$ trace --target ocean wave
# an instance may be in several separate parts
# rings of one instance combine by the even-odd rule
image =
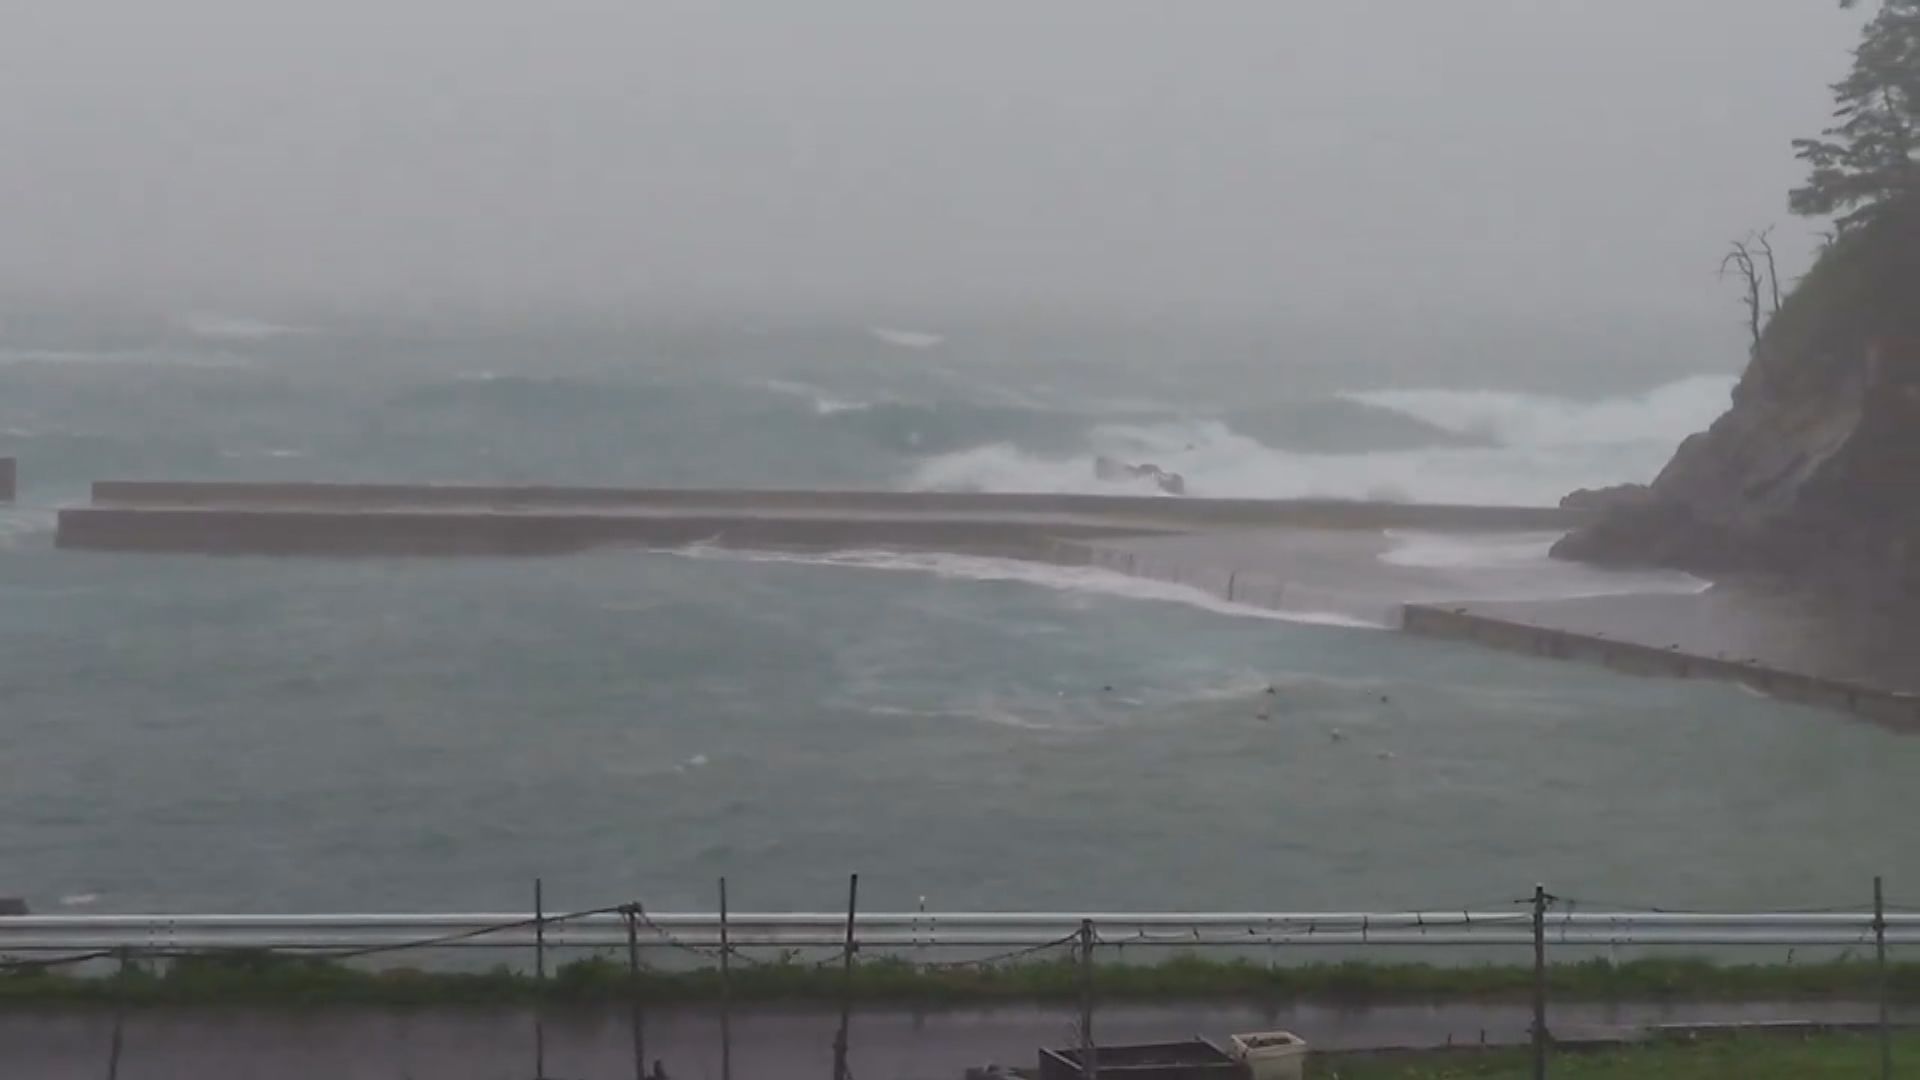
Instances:
[[[1585,400],[1511,391],[1414,389],[1353,392],[1342,396],[1363,404],[1388,409],[1459,435],[1483,437],[1508,446],[1612,445],[1645,441],[1672,442],[1705,428],[1729,408],[1735,378],[1722,375],[1695,375],[1637,394]]]
[[[1226,615],[1308,625],[1357,629],[1382,629],[1381,625],[1336,612],[1279,610],[1234,603],[1198,587],[1123,574],[1095,567],[1065,566],[1012,559],[942,553],[858,550],[824,553],[777,552],[728,548],[712,545],[695,545],[660,552],[681,557],[926,574],[942,578],[983,582],[1014,582],[1065,592],[1099,594],[1134,600],[1177,604]]]
[[[1444,578],[1449,599],[1519,601],[1576,599],[1609,596],[1670,594],[1695,595],[1711,588],[1711,582],[1677,571],[1605,568],[1551,559],[1550,549],[1563,533],[1479,534],[1442,533],[1391,529],[1386,534],[1392,546],[1379,557],[1387,565],[1440,572]]]
[[[218,370],[247,368],[252,364],[247,358],[221,353],[203,353],[166,349],[77,350],[25,348],[0,348],[0,367],[165,367]]]
[[[768,379],[758,384],[761,388],[771,391],[777,395],[799,399],[809,402],[817,416],[831,416],[843,413],[864,411],[874,408],[874,403],[837,397],[822,389],[806,383],[781,379]]]
[[[1145,460],[1184,477],[1188,495],[1219,498],[1328,498],[1372,501],[1524,506],[1552,504],[1571,490],[1621,481],[1651,479],[1672,448],[1633,448],[1613,454],[1590,450],[1444,449],[1353,454],[1321,454],[1276,450],[1222,428],[1214,434],[1178,449],[1159,439],[1159,448],[1135,452],[1131,460]],[[1048,456],[1001,443],[936,456],[915,465],[905,483],[914,490],[1119,494],[1150,493],[1144,481],[1102,481],[1095,473],[1098,452]],[[1156,432],[1144,429],[1130,445],[1152,445]],[[1119,450],[1106,456],[1124,457],[1129,451]]]
[[[937,347],[945,343],[945,338],[940,335],[927,332],[883,327],[869,327],[868,332],[871,336],[887,344],[906,349],[923,350]]]
[[[13,550],[39,545],[41,541],[51,540],[57,526],[57,512],[51,509],[39,508],[0,509],[0,551]]]
[[[257,318],[206,312],[196,312],[178,316],[175,320],[179,326],[195,336],[216,340],[245,341],[260,341],[289,336],[313,333],[309,328],[282,324]]]
[[[1324,498],[1493,505],[1545,505],[1578,488],[1653,478],[1683,438],[1711,423],[1725,405],[1732,382],[1724,377],[1699,375],[1638,395],[1589,402],[1520,393],[1418,390],[1370,392],[1346,397],[1369,408],[1390,409],[1468,440],[1451,445],[1343,451],[1279,447],[1245,433],[1226,421],[1207,419],[1095,424],[1071,450],[1036,450],[1011,437],[928,457],[913,467],[906,484],[913,489],[1134,494],[1142,484],[1099,479],[1094,464],[1102,456],[1157,465],[1185,477],[1188,494],[1207,497]]]

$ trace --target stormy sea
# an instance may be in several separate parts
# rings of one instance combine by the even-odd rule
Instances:
[[[1354,347],[1303,336],[1037,325],[692,320],[628,325],[417,325],[189,312],[141,320],[13,317],[0,324],[0,455],[20,459],[20,502],[0,511],[1,889],[45,910],[503,909],[521,905],[536,874],[558,906],[642,897],[655,906],[704,907],[723,873],[741,907],[831,908],[852,870],[873,907],[1157,909],[1459,908],[1506,902],[1535,883],[1627,905],[1780,907],[1856,901],[1859,881],[1920,866],[1893,818],[1920,743],[1724,686],[1641,680],[1407,637],[1355,622],[1243,609],[1191,589],[1088,570],[939,554],[610,550],[559,559],[260,559],[56,552],[53,513],[98,478],[162,477],[1154,493],[1150,478],[1102,475],[1099,458],[1150,464],[1183,476],[1189,495],[1537,505],[1582,486],[1652,478],[1679,441],[1725,409],[1734,375],[1628,340],[1611,356],[1563,356],[1526,334]],[[1446,565],[1544,564],[1550,535],[1489,544],[1395,535],[1381,558]]]

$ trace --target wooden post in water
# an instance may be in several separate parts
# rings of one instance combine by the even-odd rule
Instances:
[[[1532,903],[1532,916],[1534,959],[1534,973],[1532,993],[1532,1080],[1547,1080],[1547,1046],[1546,1001],[1547,977],[1545,957],[1545,915],[1547,903],[1547,895],[1543,886],[1536,883]]]
[[[849,1039],[856,946],[855,927],[859,874],[850,875],[849,897],[844,946],[844,959],[840,1019],[834,1045],[834,1080],[850,1080],[849,1063]]]
[[[1889,1080],[1893,1075],[1891,1035],[1889,1012],[1889,993],[1883,877],[1876,876],[1874,880],[1874,910],[1873,927],[1876,943],[1878,1015],[1878,1043],[1881,1080]]]
[[[731,953],[727,880],[723,875],[719,880],[720,946],[719,962],[721,987],[720,1029],[721,1045],[721,1080],[731,1080],[731,987],[730,983]]]
[[[536,997],[534,1005],[535,1067],[535,1080],[545,1080],[544,1057],[544,1037],[545,949],[543,881],[537,876],[534,882],[534,924],[536,940]]]
[[[1094,927],[1091,918],[1083,918],[1079,934],[1081,1008],[1080,1031],[1080,1053],[1082,1077],[1086,1080],[1094,1080],[1098,1075],[1097,1053],[1094,1037],[1094,1005],[1093,972]]]
[[[624,911],[629,967],[630,1022],[633,1053],[634,1073],[635,1080],[646,1080],[644,1019],[637,929],[638,917],[636,909],[630,906]]]

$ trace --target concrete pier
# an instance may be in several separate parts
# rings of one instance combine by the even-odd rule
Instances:
[[[103,482],[94,485],[91,504],[59,512],[57,544],[68,549],[310,555],[402,554],[445,555],[555,554],[616,545],[667,547],[706,542],[738,547],[819,550],[883,547],[1036,557],[1060,540],[1162,535],[1282,524],[1301,529],[1376,529],[1400,526],[1483,528],[1567,527],[1576,519],[1559,510],[1401,505],[1329,501],[1194,500],[1146,497],[850,491],[775,491],[374,485]]]

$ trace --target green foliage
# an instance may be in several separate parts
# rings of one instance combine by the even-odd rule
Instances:
[[[622,962],[600,957],[563,964],[544,985],[521,971],[433,972],[407,968],[366,969],[260,952],[184,958],[157,969],[136,965],[106,976],[30,970],[0,976],[0,1004],[243,1005],[265,1007],[511,1005],[539,1001],[591,1005],[638,997],[649,1002],[696,1004],[718,1001],[722,986],[717,969],[667,970],[643,967],[635,980]],[[1182,955],[1154,965],[1102,963],[1095,970],[1096,994],[1105,1001],[1310,1000],[1349,1003],[1402,1000],[1524,1000],[1531,986],[1531,969],[1513,966],[1450,967],[1357,962],[1271,967]],[[1550,990],[1554,1000],[1775,1000],[1842,995],[1870,996],[1876,984],[1873,966],[1854,961],[1772,966],[1723,966],[1696,959],[1663,959],[1614,964],[1600,960],[1550,967]],[[1078,1000],[1081,973],[1071,957],[995,965],[922,968],[898,959],[865,959],[856,966],[850,990],[861,1001],[913,1006]],[[739,962],[733,968],[731,994],[736,1001],[785,1002],[834,999],[841,993],[843,974],[835,961],[817,965],[788,958],[775,962]],[[1920,1002],[1920,965],[1895,965],[1890,982],[1896,997]]]
[[[1810,166],[1807,182],[1790,193],[1789,204],[1794,213],[1809,216],[1837,215],[1842,232],[1872,219],[1885,206],[1920,194],[1920,74],[1920,0],[1883,0],[1881,9],[1867,25],[1849,77],[1833,85],[1836,103],[1835,122],[1820,138],[1795,140],[1796,155]]]
[[[1873,220],[1838,236],[1821,254],[1813,267],[1785,298],[1781,308],[1768,323],[1758,349],[1755,373],[1770,394],[1793,394],[1815,389],[1864,359],[1874,339],[1920,339],[1920,195],[1883,207]]]

